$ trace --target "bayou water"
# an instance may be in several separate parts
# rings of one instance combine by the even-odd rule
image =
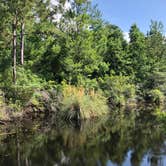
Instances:
[[[166,166],[166,132],[165,123],[157,121],[156,117],[147,111],[142,111],[134,112],[130,111],[126,112],[118,112],[113,113],[108,117],[103,117],[102,119],[90,120],[77,123],[64,123],[60,122],[54,118],[49,118],[44,122],[35,122],[25,119],[20,125],[16,124],[14,128],[9,126],[2,130],[0,137],[0,166],[59,166],[63,165],[78,166]]]

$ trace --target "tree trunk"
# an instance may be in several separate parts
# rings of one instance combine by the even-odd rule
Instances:
[[[21,58],[21,65],[25,64],[24,63],[24,31],[25,25],[23,20],[21,23],[21,35],[20,33],[21,41],[20,46],[21,46],[20,50]]]
[[[15,17],[13,21],[13,28],[12,26],[13,30],[13,82],[16,83],[16,57],[17,49],[16,51],[17,47],[16,49],[17,45],[17,36],[16,32],[17,24],[17,18]]]

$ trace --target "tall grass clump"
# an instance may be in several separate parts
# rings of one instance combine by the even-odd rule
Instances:
[[[64,116],[70,119],[78,119],[76,118],[85,119],[92,118],[101,116],[108,113],[107,99],[99,92],[97,92],[92,89],[90,89],[88,90],[82,87],[78,87],[69,85],[63,85],[63,93],[62,110],[64,114]]]

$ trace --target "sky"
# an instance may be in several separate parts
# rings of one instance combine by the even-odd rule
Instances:
[[[163,30],[166,30],[166,0],[92,0],[93,4],[98,4],[98,7],[102,13],[104,20],[105,20],[120,27],[125,33],[127,33],[133,23],[136,23],[142,32],[146,33],[149,29],[150,21],[153,20],[162,21],[163,25],[164,23],[165,29]]]

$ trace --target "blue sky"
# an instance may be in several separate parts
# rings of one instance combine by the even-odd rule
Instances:
[[[98,4],[98,7],[102,13],[103,17],[106,21],[108,21],[113,24],[118,25],[124,32],[128,32],[132,24],[135,23],[137,24],[142,32],[146,33],[149,28],[150,21],[151,19],[155,20],[160,21],[164,24],[165,28],[164,30],[166,30],[166,0],[92,0],[93,4]]]

